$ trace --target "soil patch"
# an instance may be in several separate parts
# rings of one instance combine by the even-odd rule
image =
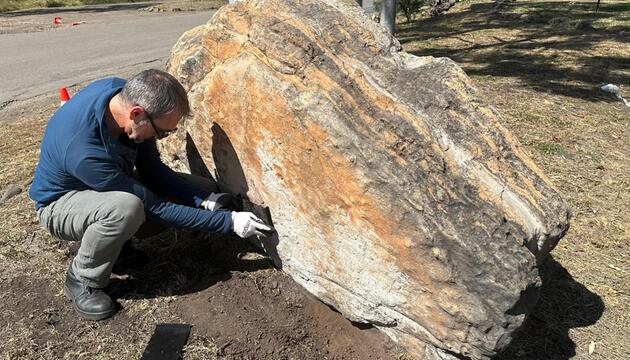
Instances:
[[[360,329],[322,303],[308,295],[286,275],[276,270],[268,270],[255,273],[233,273],[231,277],[201,292],[178,298],[176,305],[183,318],[195,325],[194,330],[203,333],[214,341],[218,348],[218,355],[237,359],[396,359],[387,349],[393,349],[393,344],[384,338],[378,330],[373,328]]]
[[[120,299],[147,298],[174,296],[169,306],[184,322],[192,324],[194,334],[212,340],[214,355],[221,358],[239,359],[394,359],[403,352],[376,329],[356,326],[336,312],[310,295],[287,275],[272,267],[272,261],[247,242],[235,236],[217,236],[203,233],[173,230],[152,238],[134,241],[134,246],[150,254],[151,261],[144,270],[129,273],[128,277],[115,281],[112,285],[114,295]]]

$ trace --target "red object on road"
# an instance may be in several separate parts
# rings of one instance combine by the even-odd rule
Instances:
[[[63,24],[62,18],[58,16],[54,18],[54,24],[59,25]]]
[[[65,87],[61,87],[59,91],[60,93],[60,106],[63,106],[70,98],[69,94],[66,88]]]

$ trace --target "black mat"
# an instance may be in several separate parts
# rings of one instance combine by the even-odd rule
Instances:
[[[181,352],[189,337],[191,326],[186,324],[158,324],[142,356],[141,360],[177,360],[181,358]]]

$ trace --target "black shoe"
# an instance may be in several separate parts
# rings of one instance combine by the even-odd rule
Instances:
[[[64,287],[64,293],[72,302],[75,310],[81,317],[90,320],[102,320],[113,316],[116,312],[116,308],[115,304],[109,296],[100,289],[91,287],[86,285],[74,276],[71,264],[66,276]]]
[[[148,255],[144,252],[133,247],[130,239],[126,242],[125,242],[117,259],[113,267],[112,272],[116,274],[124,274],[131,270],[136,270],[141,268],[145,266],[150,260]]]

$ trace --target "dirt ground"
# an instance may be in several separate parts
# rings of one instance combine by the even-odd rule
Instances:
[[[472,78],[481,98],[495,106],[504,116],[505,123],[564,195],[573,211],[571,229],[542,267],[543,287],[540,302],[501,359],[630,359],[630,249],[630,217],[626,209],[630,201],[630,109],[598,87],[609,82],[619,86],[622,94],[630,98],[630,5],[621,1],[603,1],[599,13],[591,12],[594,2],[518,1],[495,9],[490,2],[461,2],[441,18],[419,18],[414,24],[400,24],[397,35],[406,50],[418,55],[448,56],[458,62]],[[272,267],[266,257],[238,238],[196,233],[171,231],[135,243],[152,257],[145,267],[116,274],[110,288],[122,308],[114,318],[100,322],[80,321],[62,293],[63,277],[75,250],[69,243],[51,237],[38,224],[31,203],[23,190],[0,206],[0,355],[3,359],[138,359],[158,322],[192,323],[192,335],[185,349],[184,359],[412,359],[374,329],[357,327],[309,295],[284,274]],[[0,110],[0,196],[6,189],[20,189],[32,175],[45,122],[58,105],[53,95],[22,103],[13,103]]]

